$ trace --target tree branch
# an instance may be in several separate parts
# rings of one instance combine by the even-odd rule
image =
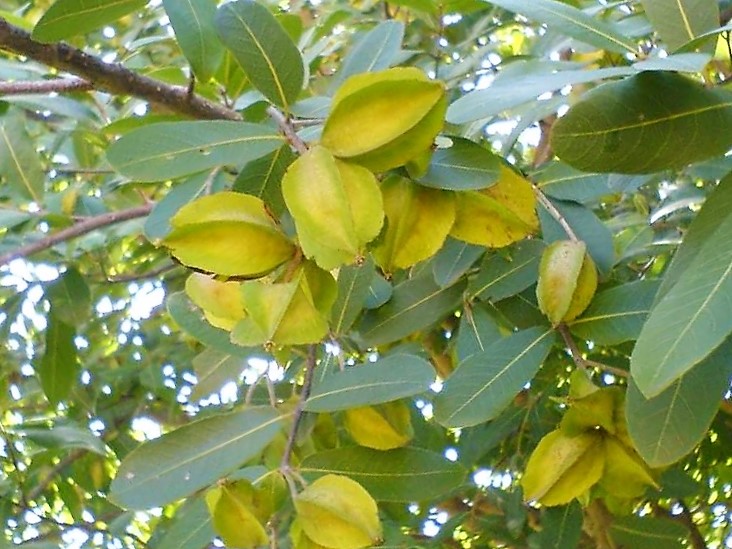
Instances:
[[[97,229],[129,220],[147,216],[155,205],[151,203],[119,211],[111,212],[92,217],[29,244],[20,247],[15,250],[0,256],[0,266],[5,265],[15,259],[27,256],[52,247],[58,244],[89,233]]]
[[[24,94],[45,94],[55,92],[59,93],[81,91],[89,91],[95,88],[90,82],[77,78],[56,78],[47,80],[16,81],[10,82],[4,81],[0,82],[0,96]]]
[[[0,48],[28,58],[59,70],[66,71],[83,79],[95,89],[118,95],[126,95],[138,97],[176,112],[198,119],[219,119],[240,120],[241,116],[237,112],[195,94],[190,94],[187,87],[169,85],[163,82],[140,75],[126,68],[120,63],[105,63],[100,59],[64,43],[45,44],[34,41],[29,33],[0,18]]]
[[[305,154],[308,150],[307,146],[303,140],[299,137],[289,119],[280,111],[274,107],[271,106],[267,108],[267,114],[275,121],[290,144],[296,149],[299,154]]]
[[[580,240],[566,219],[559,211],[538,186],[534,184],[532,184],[533,189],[538,201],[559,224],[562,228],[570,240],[577,242]]]
[[[291,427],[281,463],[281,471],[286,474],[289,472],[291,459],[294,449],[297,432],[303,416],[305,403],[309,396],[313,380],[316,363],[316,357],[317,345],[310,345],[306,359],[305,374],[303,385],[298,402],[293,413],[293,423]]]

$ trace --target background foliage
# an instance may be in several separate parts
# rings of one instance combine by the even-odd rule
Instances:
[[[358,547],[382,540],[387,547],[731,547],[730,416],[732,253],[732,119],[730,3],[724,0],[493,0],[298,1],[130,0],[0,0],[0,413],[0,508],[4,545],[31,547],[135,547],[197,549],[210,546]],[[563,246],[568,251],[553,264],[546,258]],[[357,503],[353,513],[333,493]],[[561,458],[545,449],[562,444]]]

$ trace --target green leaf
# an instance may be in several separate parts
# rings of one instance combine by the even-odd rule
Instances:
[[[610,527],[610,535],[618,546],[636,549],[680,549],[686,546],[681,540],[687,538],[687,532],[683,525],[676,523],[669,519],[648,517],[624,516],[626,517],[615,517]]]
[[[216,11],[216,4],[210,0],[163,0],[163,5],[175,33],[178,44],[191,65],[193,72],[198,79],[204,82],[208,81],[215,73],[223,59],[225,50],[218,38],[214,24],[214,18]]]
[[[40,204],[44,194],[44,184],[45,176],[32,140],[28,134],[22,117],[16,114],[11,114],[2,118],[0,125],[0,181],[9,184],[18,195]]]
[[[227,354],[244,358],[248,357],[252,352],[249,348],[237,345],[231,342],[229,332],[213,327],[204,319],[202,314],[190,300],[183,291],[167,296],[167,310],[171,317],[182,330],[203,344]]]
[[[400,51],[405,29],[402,21],[388,20],[381,23],[364,35],[352,48],[345,57],[335,76],[334,85],[338,85],[350,76],[360,73],[377,71],[389,68],[393,63]]]
[[[241,464],[259,454],[280,430],[282,417],[274,410],[269,408],[250,408],[245,410],[210,417],[187,424],[159,438],[142,444],[124,459],[111,486],[110,498],[125,508],[143,510],[168,504],[208,486],[233,471]]]
[[[166,180],[224,165],[241,165],[270,153],[282,146],[284,138],[270,126],[232,121],[186,121],[182,122],[164,122],[141,127],[126,134],[110,146],[107,152],[107,159],[114,169],[123,175],[139,181],[149,181]]]
[[[233,356],[211,348],[207,348],[192,360],[193,369],[196,375],[197,380],[189,399],[194,402],[206,397],[212,393],[217,392],[227,383],[231,381],[237,381],[241,373],[247,366],[246,360],[240,356]]]
[[[458,281],[458,280],[485,252],[485,247],[470,244],[448,237],[445,242],[442,248],[434,257],[432,261],[434,278],[438,285],[442,287],[450,286]]]
[[[423,359],[416,356],[404,354],[394,354],[378,360],[346,368],[344,371],[331,374],[315,385],[305,405],[305,410],[313,412],[327,412],[388,402],[425,392],[434,381],[435,375],[433,367]]]
[[[370,258],[361,265],[346,266],[340,269],[338,275],[338,296],[331,312],[331,331],[337,335],[346,333],[350,328],[365,305],[371,283],[375,275],[375,268],[373,262]]]
[[[545,245],[544,241],[532,239],[519,242],[510,249],[508,253],[502,251],[486,256],[476,277],[469,282],[469,294],[482,300],[498,301],[519,293],[537,282],[539,264]]]
[[[636,340],[650,311],[660,283],[656,280],[640,280],[608,289],[598,293],[582,316],[569,324],[572,333],[586,340],[594,342],[599,345],[616,345],[626,341]]]
[[[33,218],[33,215],[26,212],[21,211],[8,208],[4,208],[0,207],[0,229],[10,229],[28,220]]]
[[[49,401],[54,405],[67,398],[77,383],[77,377],[80,370],[77,355],[77,351],[74,340],[76,336],[74,327],[61,320],[55,313],[53,305],[48,317],[48,323],[45,336],[45,348],[38,372],[43,390]]]
[[[38,22],[33,30],[32,36],[34,40],[47,43],[59,41],[100,28],[107,24],[112,23],[128,14],[141,9],[147,4],[147,0],[57,0],[54,4],[47,10]]]
[[[732,92],[721,88],[709,89],[684,76],[671,72],[652,71],[642,73],[619,82],[605,84],[589,92],[562,117],[557,121],[552,130],[552,145],[558,157],[579,170],[594,172],[649,173],[671,168],[679,168],[691,163],[724,154],[732,145],[732,134],[702,131],[701,128],[732,126]],[[648,143],[655,144],[649,151]]]
[[[691,265],[679,276],[678,281],[656,304],[642,330],[631,357],[631,371],[634,379],[646,397],[655,397],[720,345],[732,330],[732,318],[729,314],[730,300],[732,289],[732,217],[728,216],[719,223],[716,230],[705,239]]]
[[[506,163],[503,159],[482,146],[472,141],[457,137],[449,137],[452,142],[451,147],[438,148],[433,154],[426,174],[420,178],[417,182],[422,185],[435,188],[460,191],[465,190],[476,190],[489,187],[496,183],[500,174],[500,168]]]
[[[284,145],[275,151],[261,158],[252,161],[246,164],[239,173],[233,185],[233,190],[259,197],[266,203],[268,208],[277,218],[285,212],[285,204],[282,196],[281,185],[282,179],[288,167],[297,158],[288,145]]]
[[[32,425],[25,425],[15,431],[13,431],[46,448],[53,449],[82,449],[103,456],[107,455],[107,449],[103,440],[99,437],[93,434],[88,428],[74,425],[75,424],[57,424],[49,426],[41,425],[36,426]]]
[[[449,461],[441,454],[418,448],[408,447],[385,451],[380,451],[362,447],[345,447],[313,454],[304,459],[299,469],[307,478],[330,474],[346,475],[359,483],[378,501],[404,502],[423,501],[442,496],[461,485],[466,475],[466,471],[460,464]]]
[[[304,80],[304,68],[301,54],[283,27],[266,7],[252,0],[239,0],[220,6],[215,18],[216,28],[224,44],[233,54],[246,73],[252,85],[274,104],[287,110],[297,98],[303,86]]]
[[[158,242],[168,235],[171,229],[170,220],[181,208],[199,196],[205,189],[209,174],[203,173],[193,176],[189,179],[173,186],[167,194],[156,204],[145,222],[144,229],[145,238],[153,242]]]
[[[547,65],[544,60],[536,64],[529,62],[525,64],[516,64],[524,70],[514,69],[496,80],[486,88],[469,92],[452,103],[448,109],[446,118],[449,123],[460,124],[494,116],[504,111],[530,101],[547,92],[558,90],[566,86],[596,81],[614,77],[631,75],[637,72],[630,67],[616,67],[593,70],[564,70],[556,71],[554,67]]]
[[[536,327],[516,333],[493,343],[484,351],[473,355],[464,360],[446,381],[442,390],[435,399],[434,406],[435,419],[442,425],[448,427],[464,427],[474,425],[495,418],[507,407],[525,384],[533,378],[546,357],[554,341],[554,331]]]
[[[88,320],[91,312],[91,292],[84,278],[77,269],[70,267],[55,281],[49,287],[46,293],[48,298],[52,303],[54,313],[59,320],[71,326],[79,326]]]
[[[539,535],[541,541],[539,546],[543,549],[574,549],[578,546],[582,532],[583,515],[581,506],[575,501],[566,506],[558,507],[549,507],[545,509],[541,522],[542,529]]]
[[[178,509],[172,519],[166,524],[167,528],[165,535],[160,539],[159,543],[155,545],[156,549],[200,549],[207,546],[215,535],[210,514],[202,497],[197,497],[188,500]]]
[[[597,174],[582,172],[560,162],[553,162],[533,176],[537,185],[544,194],[557,199],[583,203],[592,201],[605,195],[614,193],[608,183],[608,176],[603,174]]]
[[[732,348],[732,341],[728,340],[718,349],[655,397],[648,399],[642,394],[634,381],[629,384],[626,402],[626,413],[629,433],[638,452],[651,467],[661,467],[674,463],[693,450],[705,435],[718,410],[722,397],[728,389],[732,370],[729,359]]]
[[[477,353],[485,351],[489,346],[502,338],[499,326],[494,318],[482,307],[470,307],[466,306],[460,321],[456,346],[457,358],[460,362]]]
[[[426,274],[406,281],[395,287],[391,299],[383,306],[367,312],[359,326],[360,339],[365,348],[393,342],[436,323],[459,307],[465,286],[463,281],[449,287],[439,288],[433,278],[429,270]]]
[[[720,19],[719,8],[717,0],[641,0],[641,3],[650,22],[671,51],[675,50],[702,34],[719,26]]]
[[[555,0],[533,0],[529,2],[522,0],[491,0],[492,4],[525,16],[538,22],[544,23],[551,29],[596,47],[622,54],[631,53],[637,53],[637,44],[629,38],[618,33],[613,27],[597,18],[587,14],[577,8]]]

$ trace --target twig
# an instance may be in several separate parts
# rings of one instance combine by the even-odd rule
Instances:
[[[88,453],[84,450],[75,450],[63,458],[47,472],[37,485],[36,485],[24,496],[24,500],[31,502],[40,496],[48,487],[52,483],[58,480],[58,475],[67,467]]]
[[[187,86],[174,86],[139,74],[126,68],[120,63],[106,63],[100,59],[64,43],[43,44],[32,39],[29,33],[11,24],[5,18],[0,18],[0,48],[28,58],[59,70],[66,71],[87,81],[93,88],[116,95],[128,95],[138,97],[176,112],[198,119],[218,119],[241,120],[239,113],[195,94],[189,94]]]
[[[50,248],[58,244],[89,233],[97,229],[133,219],[147,216],[155,205],[151,203],[115,212],[110,212],[89,218],[32,243],[20,247],[8,253],[0,255],[0,267],[15,259],[29,256],[40,251]]]
[[[316,363],[316,359],[317,345],[310,345],[306,359],[305,374],[302,388],[299,399],[293,412],[293,421],[281,462],[280,468],[285,475],[289,477],[292,454],[294,449],[297,432],[303,416],[305,403],[309,396],[313,380]]]
[[[16,81],[11,82],[5,81],[0,82],[0,96],[27,94],[44,94],[56,92],[57,93],[81,91],[89,91],[93,89],[93,85],[89,82],[78,78],[57,78],[46,80]]]
[[[626,378],[630,377],[627,371],[593,360],[587,359],[583,356],[569,330],[566,324],[562,323],[555,327],[562,337],[576,366],[581,369],[586,371],[588,367],[597,368],[618,377]]]
[[[537,185],[532,184],[537,199],[540,203],[547,211],[560,225],[570,240],[577,242],[580,240],[566,219],[546,196]]]
[[[597,368],[615,376],[623,378],[629,378],[629,372],[620,368],[618,368],[596,361],[588,359],[583,359],[584,363],[588,366]]]
[[[57,174],[70,175],[108,175],[116,173],[115,171],[107,169],[79,168],[70,168],[52,167],[47,171],[52,171]]]
[[[308,150],[308,148],[304,141],[298,136],[293,126],[285,115],[275,107],[271,106],[267,108],[267,113],[276,123],[290,144],[296,149],[299,154],[305,154]]]
[[[595,542],[597,549],[618,549],[609,532],[612,522],[612,516],[603,502],[599,499],[594,499],[585,509],[585,513],[586,529]]]

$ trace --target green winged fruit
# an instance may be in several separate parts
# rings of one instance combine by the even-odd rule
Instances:
[[[344,411],[344,426],[349,434],[354,440],[359,445],[379,450],[389,450],[407,445],[414,435],[411,422],[410,409],[404,401],[394,401],[379,405],[351,408]]]

